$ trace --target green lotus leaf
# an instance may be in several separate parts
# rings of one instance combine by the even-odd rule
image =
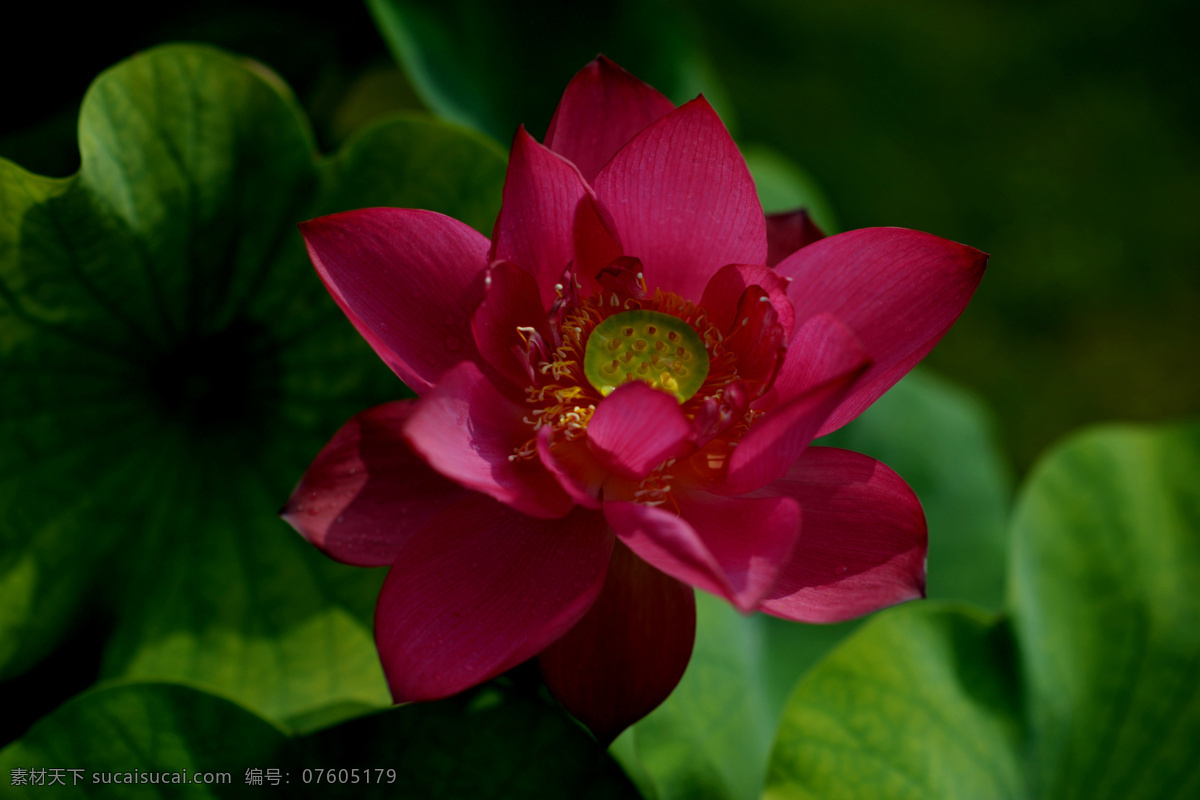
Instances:
[[[0,751],[6,798],[37,798],[50,791],[56,797],[119,798],[203,798],[262,797],[265,793],[294,798],[318,798],[341,792],[357,797],[482,800],[517,797],[611,799],[637,797],[636,791],[611,759],[553,706],[493,687],[446,701],[387,710],[303,736],[292,736],[232,701],[182,685],[131,683],[97,689],[74,698],[35,725],[23,738]],[[63,785],[49,786],[55,772]]]
[[[1109,427],[1072,437],[1038,464],[1020,498],[1014,514],[1010,593],[1014,627],[1021,642],[1031,731],[1030,772],[1039,797],[1105,799],[1144,797],[1188,799],[1200,795],[1200,496],[1200,425],[1155,428]]]
[[[1195,678],[1200,658],[1200,604],[1196,603],[1200,556],[1200,426],[1156,428],[1112,427],[1076,435],[1045,457],[1031,475],[1015,507],[1009,585],[1012,625],[973,612],[915,604],[881,616],[845,642],[806,676],[793,694],[773,752],[767,797],[1061,798],[1194,797],[1200,787],[1200,703]]]
[[[367,4],[386,43],[426,106],[444,118],[472,126],[507,144],[522,123],[539,137],[546,129],[558,100],[571,77],[603,49],[603,53],[680,104],[703,91],[731,128],[733,119],[717,80],[691,32],[686,10],[661,0],[626,1],[579,7],[543,1],[514,8],[484,0],[453,0],[435,3],[428,0],[368,0]]]
[[[911,604],[883,613],[859,629],[800,682],[788,703],[772,755],[765,797],[774,800],[809,798],[970,798],[977,800],[1026,797],[1020,759],[1020,729],[1012,638],[1005,625],[976,610],[928,603]]]
[[[295,223],[319,214],[371,204],[437,209],[489,231],[499,204],[504,155],[478,134],[423,118],[396,118],[367,130],[330,159],[318,156],[311,133],[287,87],[259,65],[201,46],[168,46],[142,53],[99,76],[85,97],[80,116],[81,171],[67,180],[45,179],[0,159],[0,531],[0,678],[27,670],[79,625],[110,629],[102,675],[196,681],[281,721],[336,705],[376,707],[390,702],[373,645],[370,617],[382,575],[333,563],[295,535],[275,514],[322,443],[353,413],[406,392],[344,318],[309,265]]]

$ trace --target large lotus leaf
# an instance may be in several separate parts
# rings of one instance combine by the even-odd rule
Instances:
[[[183,686],[164,684],[129,684],[94,690],[73,698],[34,725],[23,737],[0,751],[0,767],[5,777],[5,797],[22,798],[50,794],[57,797],[138,798],[180,797],[193,798],[229,797],[245,787],[245,771],[249,768],[278,768],[287,738],[282,730],[230,701]]]
[[[1200,426],[1168,428],[1106,428],[1076,436],[1047,456],[1031,475],[1014,512],[1010,593],[1013,639],[1003,626],[963,612],[909,607],[881,618],[847,641],[807,676],[794,693],[773,754],[768,797],[1017,797],[1062,798],[1195,797],[1200,787],[1200,700],[1195,683],[1200,656],[1200,483]],[[1012,689],[1018,663],[1022,698]]]
[[[385,41],[426,105],[441,116],[477,128],[506,143],[523,123],[540,138],[569,79],[600,51],[679,103],[703,91],[722,113],[728,126],[731,121],[714,74],[690,32],[686,10],[662,0],[619,1],[605,4],[574,5],[542,1],[517,5],[483,0],[368,0],[368,6]]]
[[[1008,627],[979,611],[931,603],[907,605],[880,615],[855,633],[803,679],[790,699],[773,750],[765,797],[771,800],[886,798],[897,800],[933,798],[1016,799],[1026,796],[1020,765],[1020,723],[1017,712],[1016,662]]]
[[[18,674],[40,659],[75,624],[107,624],[115,630],[104,660],[104,674],[194,680],[282,720],[338,703],[380,705],[389,700],[371,641],[370,613],[381,575],[331,563],[274,517],[319,446],[353,413],[406,391],[344,319],[308,264],[295,223],[317,214],[364,205],[422,206],[450,214],[487,231],[497,210],[504,169],[503,154],[477,134],[422,119],[399,119],[374,127],[329,160],[317,156],[312,135],[286,88],[262,67],[201,46],[170,46],[140,54],[100,76],[86,95],[80,116],[81,171],[67,180],[46,180],[0,159],[0,652],[0,677]]]
[[[1021,641],[1032,734],[1030,769],[1039,797],[1099,800],[1123,798],[1193,798],[1200,795],[1200,425],[1183,427],[1099,429],[1073,438],[1044,459],[1034,471],[1015,511],[1010,593],[1015,628]]]
[[[491,688],[447,701],[392,709],[295,739],[234,702],[181,685],[133,683],[98,689],[77,697],[37,723],[24,737],[0,752],[6,797],[37,798],[50,791],[55,797],[120,798],[211,798],[279,796],[320,799],[342,791],[360,797],[465,800],[519,797],[605,799],[638,796],[619,768],[584,733],[550,705]],[[56,772],[63,785],[49,785]]]

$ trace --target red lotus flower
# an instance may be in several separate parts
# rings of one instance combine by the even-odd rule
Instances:
[[[703,97],[679,107],[602,57],[571,80],[541,145],[522,128],[514,139],[500,213],[491,241],[454,219],[419,209],[369,209],[328,216],[301,225],[310,255],[329,292],[382,358],[420,397],[367,410],[350,421],[315,459],[284,514],[308,540],[336,559],[363,566],[392,565],[377,605],[375,638],[396,701],[442,699],[537,656],[548,687],[564,706],[606,741],[668,696],[690,659],[695,623],[693,586],[720,595],[740,608],[808,622],[834,622],[923,595],[926,528],[920,505],[908,486],[884,464],[854,452],[807,445],[857,416],[929,351],[960,314],[983,274],[985,254],[927,234],[899,229],[864,229],[818,240],[800,217],[765,220],[753,182],[732,139]]]

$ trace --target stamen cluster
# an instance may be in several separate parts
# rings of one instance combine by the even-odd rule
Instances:
[[[551,449],[586,437],[588,424],[607,391],[596,388],[586,371],[584,355],[593,332],[612,316],[631,311],[647,311],[667,315],[690,326],[707,353],[708,372],[698,390],[680,402],[682,412],[696,428],[694,443],[706,465],[723,465],[728,451],[761,413],[748,409],[750,398],[737,369],[737,354],[725,346],[725,335],[710,321],[705,309],[675,293],[657,289],[650,295],[641,272],[611,267],[598,277],[602,289],[580,298],[578,280],[567,290],[560,284],[554,286],[559,298],[550,311],[548,343],[532,328],[520,329],[528,354],[532,383],[525,388],[526,400],[533,408],[523,421],[531,427],[533,435],[510,456],[510,462],[537,458],[537,434],[545,427],[551,428]],[[668,497],[677,460],[672,457],[644,478],[633,491],[633,500],[650,505],[661,505]]]

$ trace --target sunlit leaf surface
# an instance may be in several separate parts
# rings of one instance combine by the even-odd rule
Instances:
[[[774,798],[908,797],[1191,798],[1200,786],[1200,697],[1195,680],[1200,659],[1200,606],[1196,603],[1200,558],[1200,428],[1106,428],[1079,434],[1051,452],[1035,469],[1023,491],[1014,516],[1010,582],[1011,624],[963,610],[916,604],[884,614],[848,640],[808,674],[791,697],[773,754],[766,796]]]
[[[1030,753],[1030,773],[1042,797],[1099,800],[1123,798],[1190,798],[1200,794],[1200,462],[1200,426],[1098,429],[1075,437],[1046,457],[1035,470],[1015,512],[1010,592],[1015,628],[1021,640],[1028,688],[1027,704],[1034,738]]]
[[[331,563],[274,516],[309,461],[340,423],[357,411],[406,391],[345,320],[308,264],[295,223],[322,213],[373,203],[434,208],[488,231],[498,205],[505,160],[499,150],[474,133],[418,118],[396,119],[371,128],[332,159],[321,159],[292,96],[265,68],[207,48],[172,46],[138,55],[100,76],[84,100],[80,123],[81,173],[66,180],[45,180],[0,159],[0,530],[0,677],[20,674],[53,647],[76,620],[113,627],[103,674],[194,680],[282,720],[340,702],[378,706],[389,701],[373,646],[370,618],[381,575]]]
[[[980,612],[933,603],[913,604],[886,612],[859,630],[799,684],[787,707],[772,756],[766,798],[776,799],[885,797],[900,800],[923,798],[970,798],[981,800],[1024,797],[1016,700],[1015,661],[1008,629]]]

